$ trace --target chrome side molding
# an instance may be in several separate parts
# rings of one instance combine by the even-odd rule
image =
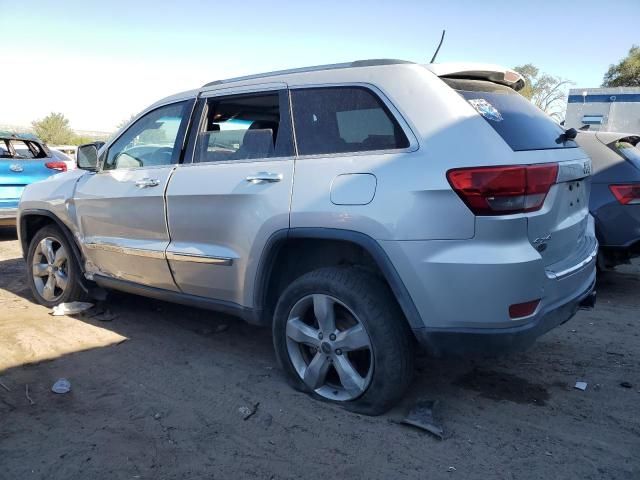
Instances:
[[[227,266],[231,266],[233,263],[233,258],[225,257],[220,257],[194,254],[180,253],[167,251],[166,256],[167,260],[172,261],[180,261],[198,263],[220,265]]]

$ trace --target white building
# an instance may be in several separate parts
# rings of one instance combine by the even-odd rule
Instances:
[[[568,99],[565,123],[565,128],[574,128],[579,129],[588,126],[588,130],[597,130],[640,134],[640,87],[617,87],[615,88],[586,88],[570,89]]]

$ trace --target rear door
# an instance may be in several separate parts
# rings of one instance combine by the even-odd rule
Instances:
[[[253,280],[262,251],[270,235],[289,228],[289,211],[294,169],[294,161],[288,95],[285,84],[254,85],[249,89],[229,89],[205,92],[199,105],[201,123],[194,123],[187,150],[191,163],[178,166],[167,188],[167,214],[171,241],[167,250],[167,257],[176,282],[183,292],[245,306],[252,306]]]
[[[135,122],[111,144],[103,155],[100,172],[83,176],[78,183],[75,196],[76,209],[86,257],[93,270],[102,275],[149,286],[172,290],[177,290],[166,261],[165,250],[169,243],[164,200],[164,193],[171,175],[180,158],[187,126],[195,100],[188,99],[168,104],[152,109]]]

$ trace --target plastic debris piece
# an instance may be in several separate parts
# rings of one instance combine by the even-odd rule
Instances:
[[[68,379],[63,378],[59,378],[53,385],[51,389],[54,393],[60,394],[64,394],[68,393],[71,389],[71,384]]]
[[[94,306],[92,303],[84,302],[71,302],[69,303],[62,303],[53,307],[52,312],[51,312],[53,316],[74,315],[88,310]]]
[[[624,381],[620,383],[620,386],[624,388],[630,389],[632,388],[632,384],[630,382]]]
[[[453,472],[457,470],[454,466],[449,466],[447,470],[449,472]]]
[[[585,391],[587,387],[587,382],[579,381],[577,381],[573,387],[582,391]]]
[[[29,401],[30,405],[34,405],[35,403],[29,394],[29,386],[27,383],[25,386],[25,396],[28,401]]]
[[[238,410],[241,414],[243,417],[244,422],[245,421],[252,417],[257,411],[258,407],[260,404],[260,402],[256,402],[252,407],[243,406],[238,409]]]
[[[442,440],[444,437],[444,431],[441,425],[434,420],[433,411],[437,405],[437,401],[423,400],[416,403],[414,407],[402,421],[402,423],[410,425],[424,430]]]
[[[108,309],[105,309],[104,311],[94,316],[93,318],[99,321],[104,322],[110,322],[117,318],[119,316]]]

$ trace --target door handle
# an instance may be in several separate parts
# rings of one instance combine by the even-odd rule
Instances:
[[[159,181],[156,179],[147,178],[143,178],[135,182],[136,187],[140,188],[144,188],[155,187],[159,185]]]
[[[253,184],[262,183],[262,182],[271,183],[279,182],[283,179],[283,175],[279,173],[258,172],[258,174],[252,175],[246,177],[246,181],[247,181]]]

